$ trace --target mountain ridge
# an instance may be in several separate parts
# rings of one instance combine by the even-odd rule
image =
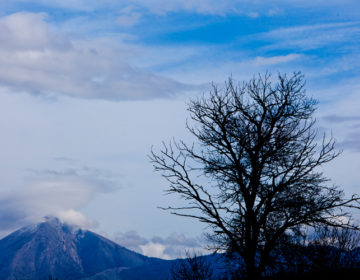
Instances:
[[[120,276],[125,270],[134,269],[147,266],[152,263],[159,262],[166,268],[165,271],[169,270],[171,261],[169,261],[147,257],[132,251],[104,237],[93,232],[62,223],[56,218],[52,218],[35,225],[31,225],[20,229],[8,235],[0,240],[0,279],[5,280],[21,279],[25,280],[40,279],[48,279],[49,275],[62,279],[70,280],[87,279],[124,279]]]

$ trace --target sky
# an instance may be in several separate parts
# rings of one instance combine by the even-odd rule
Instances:
[[[251,0],[195,0],[191,1],[171,0],[51,0],[0,0],[0,167],[0,231],[1,237],[24,225],[39,221],[45,216],[57,216],[66,222],[76,224],[102,234],[124,246],[150,256],[173,258],[184,254],[185,248],[201,248],[205,244],[201,233],[207,229],[196,221],[174,216],[158,208],[179,203],[179,198],[163,194],[168,184],[153,169],[148,157],[152,147],[159,148],[162,142],[175,138],[193,141],[185,127],[187,116],[186,101],[209,91],[211,82],[220,86],[230,77],[240,82],[267,71],[273,74],[300,71],[305,75],[307,94],[319,100],[316,116],[319,129],[333,134],[337,141],[337,147],[343,151],[341,156],[324,168],[324,174],[349,194],[360,192],[360,13],[360,2],[356,0],[292,0]]]

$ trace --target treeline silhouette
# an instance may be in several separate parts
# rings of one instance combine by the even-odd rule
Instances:
[[[269,280],[285,280],[289,279],[300,280],[304,279],[308,280],[317,279],[337,279],[341,278],[350,279],[355,275],[360,275],[360,235],[358,231],[353,229],[342,229],[325,226],[318,229],[314,232],[297,240],[289,240],[271,254],[272,258],[262,274],[260,279]],[[180,260],[172,267],[170,280],[240,280],[247,279],[254,280],[250,277],[246,276],[246,269],[245,265],[237,265],[245,262],[237,255],[225,254],[217,254],[222,257],[213,258],[193,253],[187,253],[187,258]]]

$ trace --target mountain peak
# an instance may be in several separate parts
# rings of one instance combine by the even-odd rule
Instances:
[[[101,272],[115,269],[120,270],[126,269],[143,265],[148,258],[127,249],[107,239],[92,232],[61,222],[61,220],[55,217],[45,217],[43,222],[19,230],[9,235],[0,241],[0,279],[48,279],[49,274],[62,279],[84,279]]]
[[[44,222],[51,224],[57,225],[62,224],[63,224],[60,220],[60,219],[54,216],[47,216],[43,217]]]
[[[66,222],[63,221],[56,217],[52,216],[46,216],[42,219],[44,220],[36,225],[39,227],[50,227],[59,230],[69,232],[67,231],[74,232],[80,230],[80,227],[76,225]]]

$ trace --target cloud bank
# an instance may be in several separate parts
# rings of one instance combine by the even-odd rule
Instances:
[[[154,257],[166,259],[172,259],[181,257],[185,257],[187,251],[195,251],[204,254],[208,254],[211,252],[203,248],[205,247],[204,238],[199,237],[193,238],[186,237],[184,234],[174,233],[165,238],[155,237],[148,239],[141,236],[135,231],[131,231],[123,233],[119,232],[115,234],[112,239],[119,244],[129,249],[150,257]]]
[[[73,169],[62,171],[47,170],[43,171],[30,171],[30,176],[23,187],[16,190],[10,193],[4,193],[0,194],[0,231],[7,233],[19,227],[32,223],[39,222],[44,216],[53,216],[57,217],[64,222],[85,228],[95,228],[97,225],[97,221],[87,218],[80,212],[80,208],[86,204],[97,195],[113,191],[114,187],[112,182],[104,179],[97,174],[97,170],[85,168],[77,170]]]
[[[109,39],[91,39],[75,40],[55,29],[46,22],[47,14],[18,13],[0,18],[0,85],[5,86],[14,91],[21,92],[29,92],[33,94],[54,97],[63,95],[80,98],[114,100],[146,100],[156,98],[165,98],[170,97],[190,89],[192,87],[171,79],[144,71],[128,63],[127,58],[131,53],[129,49],[124,48],[122,43],[115,38]]]

